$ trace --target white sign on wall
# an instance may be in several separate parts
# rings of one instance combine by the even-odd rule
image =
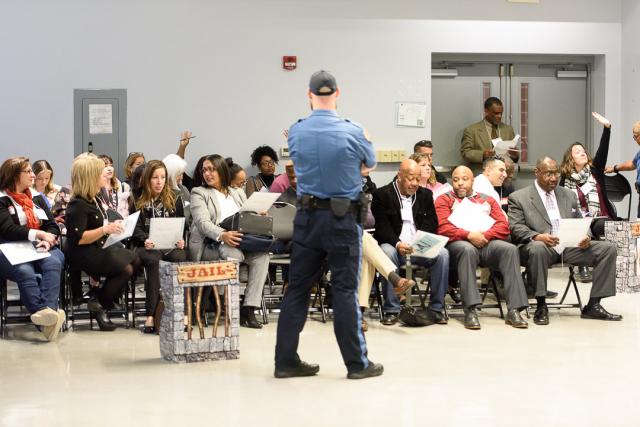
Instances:
[[[91,135],[102,134],[112,134],[112,124],[113,120],[112,115],[112,104],[89,104],[89,132]]]
[[[425,102],[397,102],[396,115],[396,126],[411,127],[425,127],[427,106]]]

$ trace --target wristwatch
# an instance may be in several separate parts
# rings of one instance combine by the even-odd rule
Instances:
[[[613,169],[615,173],[618,173],[619,172],[617,163],[616,165],[614,165]]]

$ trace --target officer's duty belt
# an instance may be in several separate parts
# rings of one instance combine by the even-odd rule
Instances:
[[[298,200],[298,205],[305,209],[315,210],[316,209],[331,209],[331,199],[324,199],[320,198],[310,195],[305,194],[300,198]],[[354,213],[358,213],[359,209],[359,201],[350,201],[350,211]]]

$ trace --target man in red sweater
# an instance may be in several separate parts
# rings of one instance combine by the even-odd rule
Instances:
[[[516,246],[506,241],[510,233],[507,220],[499,204],[489,196],[473,191],[473,173],[467,166],[459,166],[452,172],[452,182],[453,190],[436,199],[435,206],[438,219],[438,234],[449,237],[448,248],[452,264],[456,265],[460,283],[465,315],[464,324],[467,329],[481,329],[476,309],[482,302],[476,280],[476,270],[478,266],[486,267],[500,272],[503,276],[508,312],[505,323],[516,328],[527,328],[528,324],[519,313],[529,305],[520,271],[519,253]],[[451,217],[457,208],[463,209]]]

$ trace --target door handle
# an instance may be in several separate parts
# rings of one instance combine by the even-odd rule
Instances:
[[[88,142],[88,153],[92,153],[93,151],[93,144],[92,142]]]

